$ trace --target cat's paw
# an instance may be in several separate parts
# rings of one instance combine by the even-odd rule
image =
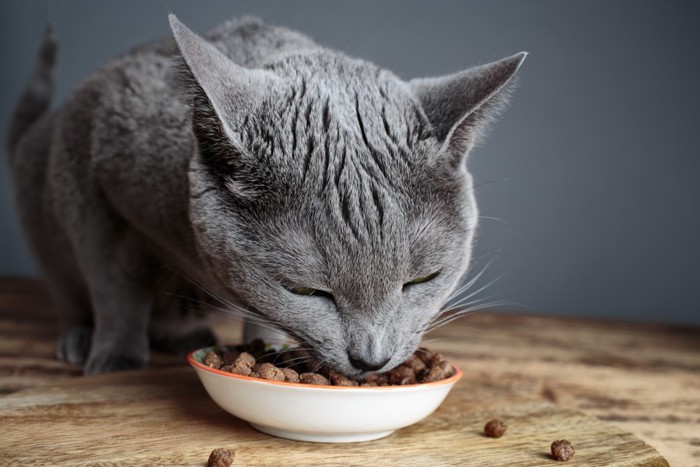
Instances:
[[[98,355],[91,355],[84,369],[84,375],[92,375],[120,371],[139,369],[145,367],[147,363],[147,357],[137,357],[130,355],[96,354]]]
[[[69,364],[84,364],[88,357],[90,349],[92,336],[92,329],[86,326],[84,327],[76,327],[65,332],[60,336],[57,348],[57,358]]]
[[[151,349],[164,351],[181,355],[185,355],[190,352],[205,347],[212,346],[217,344],[217,339],[210,329],[206,328],[200,328],[186,334],[158,338],[154,337],[151,338]]]

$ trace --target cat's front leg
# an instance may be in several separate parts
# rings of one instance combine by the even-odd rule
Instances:
[[[152,303],[151,297],[137,285],[124,282],[116,281],[121,287],[113,288],[102,283],[94,287],[93,300],[95,319],[95,325],[90,352],[84,371],[87,375],[141,368],[147,364],[149,357],[148,324]]]
[[[149,358],[149,346],[148,329],[154,301],[153,286],[157,269],[148,259],[149,255],[135,233],[123,232],[116,236],[104,235],[91,250],[89,256],[81,258],[82,268],[85,273],[93,308],[94,328],[89,356],[84,370],[85,374],[96,374],[145,367]]]

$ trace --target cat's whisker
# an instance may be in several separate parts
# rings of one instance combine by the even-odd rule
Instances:
[[[459,297],[463,293],[475,284],[483,275],[493,263],[495,260],[495,258],[490,259],[478,273],[467,282],[460,287],[449,295],[445,303],[448,304],[453,300]]]
[[[463,298],[457,302],[448,304],[444,307],[442,311],[433,318],[428,324],[429,327],[444,319],[447,315],[451,315],[461,310],[470,309],[468,310],[483,309],[487,307],[502,306],[510,305],[510,301],[493,301],[494,297],[493,295],[485,297],[473,299],[470,299],[474,292],[468,296]],[[493,280],[492,283],[482,287],[479,291],[484,289],[493,283]]]
[[[437,342],[444,341],[445,339],[445,337],[437,337],[435,338],[425,339],[421,341],[421,344],[424,345],[433,344]]]
[[[445,303],[449,303],[453,300],[460,297],[463,293],[473,286],[481,277],[495,260],[496,259],[492,258],[484,266],[476,275],[457,289],[451,293]]]
[[[511,181],[511,178],[507,177],[503,177],[501,178],[488,180],[477,184],[473,184],[469,189],[470,192],[474,192],[478,189],[490,184],[497,183],[507,182]]]
[[[433,348],[437,345],[448,345],[452,343],[462,343],[465,336],[458,336],[447,335],[423,340],[420,344],[427,347],[429,346]]]
[[[315,366],[309,371],[312,373],[314,373],[324,366],[327,361],[327,359],[320,359],[322,360],[317,360],[317,362]]]
[[[445,319],[459,312],[463,314],[467,312],[465,310],[473,311],[484,308],[488,305],[487,301],[492,299],[492,296],[470,300],[475,294],[482,291],[495,282],[495,280],[477,290],[462,298],[456,302],[446,304],[442,311],[430,320],[426,325],[425,329],[431,329],[431,330],[444,324]]]
[[[191,309],[192,312],[201,315],[209,317],[218,317],[224,315],[230,318],[240,319],[241,323],[246,320],[258,321],[258,317],[249,314],[237,313],[228,308],[221,307],[207,302],[198,301],[192,298],[191,301],[197,304],[197,307]],[[260,324],[265,324],[265,322],[260,319]],[[185,299],[189,297],[181,297]]]
[[[276,352],[280,357],[284,355],[282,354],[293,352],[309,352],[313,350],[309,347],[300,346],[298,345],[293,345],[295,346],[290,346],[276,351]],[[302,357],[306,356],[307,355],[302,355]],[[299,357],[294,357],[297,358],[301,358]]]
[[[475,312],[506,305],[510,302],[504,301],[481,301],[468,306],[463,306],[459,308],[451,308],[440,314],[436,319],[431,321],[426,327],[427,330],[432,330],[444,325],[453,320],[453,317],[458,317]]]
[[[229,318],[239,319],[243,322],[249,322],[273,331],[281,331],[280,326],[265,319],[264,318],[241,309],[236,310],[229,307],[223,307],[212,305],[207,305],[205,306],[211,310],[208,314],[210,316],[226,316]]]
[[[218,310],[229,314],[238,315],[248,321],[272,331],[280,331],[295,334],[293,330],[280,323],[271,321],[266,317],[247,308],[243,308],[218,294],[200,282],[193,278],[184,276],[195,285],[212,298],[226,306]]]
[[[211,317],[224,315],[230,318],[236,319],[242,322],[250,322],[276,333],[282,331],[280,327],[266,319],[249,311],[237,306],[226,306],[219,305],[199,299],[193,296],[186,296],[174,293],[168,293],[168,295],[188,301],[198,305],[192,311],[198,314]],[[294,343],[293,337],[279,338],[272,335],[266,337],[266,344],[287,346]],[[311,350],[309,349],[295,346],[293,350]],[[283,353],[289,349],[283,349],[277,353]],[[275,352],[269,352],[266,356]]]
[[[510,225],[510,222],[507,221],[501,218],[489,216],[479,216],[479,219],[486,220],[491,220],[500,222],[505,224]]]
[[[444,308],[440,313],[431,320],[431,324],[444,318],[446,315],[450,315],[465,309],[483,309],[489,307],[491,308],[499,306],[505,306],[512,305],[512,302],[505,300],[495,300],[495,295],[492,295],[484,297],[462,302],[449,307]]]
[[[497,277],[492,280],[483,286],[465,296],[460,298],[460,301],[466,300],[483,291],[490,287],[505,276],[505,274]],[[449,307],[449,302],[447,304]]]
[[[444,307],[440,314],[443,314],[451,310],[473,306],[477,305],[488,300],[492,300],[495,296],[491,295],[486,297],[471,299],[469,297],[465,297],[462,299],[454,303],[450,303],[449,305]]]
[[[303,356],[305,357],[299,357],[292,359],[286,360],[284,361],[285,365],[292,366],[296,366],[305,365],[310,362],[315,360],[313,358],[308,356]]]
[[[487,303],[478,306],[461,309],[446,316],[444,316],[439,320],[429,325],[426,329],[426,333],[432,332],[432,331],[468,314],[499,306],[510,304],[506,301],[495,301]]]

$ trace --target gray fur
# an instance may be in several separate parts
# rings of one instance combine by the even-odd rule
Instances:
[[[87,374],[143,366],[148,360],[149,338],[174,350],[205,343],[213,336],[195,325],[174,324],[173,314],[185,315],[179,295],[206,302],[201,287],[298,338],[331,366],[353,375],[362,373],[349,358],[388,370],[412,354],[423,333],[468,268],[477,215],[471,179],[463,160],[484,126],[504,102],[509,81],[524,58],[524,53],[452,76],[407,82],[376,66],[321,47],[299,33],[247,19],[227,23],[200,39],[171,15],[174,40],[164,40],[134,49],[89,76],[60,110],[16,127],[11,140],[17,200],[25,230],[62,315],[61,358],[86,365]],[[296,286],[331,292],[334,300],[324,295],[302,296],[289,291]],[[430,282],[403,287],[407,282],[440,271]],[[36,105],[34,117],[44,112],[47,101]]]

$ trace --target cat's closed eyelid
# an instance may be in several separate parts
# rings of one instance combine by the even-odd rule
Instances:
[[[440,275],[441,271],[437,271],[428,275],[419,277],[411,280],[403,284],[402,289],[404,290],[412,286],[426,283],[431,281]]]
[[[332,293],[324,290],[310,288],[308,287],[287,287],[287,290],[293,294],[297,295],[306,296],[312,296],[325,298],[330,300],[335,301],[335,299]]]

